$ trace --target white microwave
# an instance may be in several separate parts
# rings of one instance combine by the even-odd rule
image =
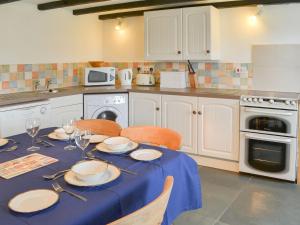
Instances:
[[[115,85],[116,75],[116,69],[113,67],[92,67],[90,68],[85,68],[85,78],[84,85],[87,86],[98,86],[111,85]]]

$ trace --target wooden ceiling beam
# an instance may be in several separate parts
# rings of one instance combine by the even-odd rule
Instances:
[[[140,16],[144,14],[144,12],[163,9],[171,9],[188,7],[205,6],[211,5],[217,8],[226,8],[239,7],[255,5],[262,4],[266,5],[273,4],[279,4],[296,3],[300,3],[300,0],[252,0],[247,1],[243,0],[245,1],[229,1],[219,2],[215,3],[191,4],[185,6],[179,5],[181,6],[172,6],[170,7],[163,5],[160,7],[153,9],[144,9],[133,11],[122,12],[112,13],[107,13],[102,15],[98,15],[100,20],[105,20],[119,18],[123,18],[136,16]]]
[[[9,3],[19,1],[21,0],[0,0],[0,5],[3,4]]]
[[[95,3],[108,1],[110,0],[57,0],[59,1],[55,1],[39,4],[38,3],[37,8],[40,10],[48,10],[53,9],[66,7],[80,5],[84,4]]]
[[[155,7],[169,5],[174,4],[183,5],[192,2],[197,2],[206,1],[204,0],[155,0],[147,0],[147,1],[127,2],[128,3],[115,4],[111,5],[99,6],[82,9],[73,10],[73,14],[75,15],[79,15],[93,13],[105,12],[119,10],[128,10],[141,8],[146,7]]]

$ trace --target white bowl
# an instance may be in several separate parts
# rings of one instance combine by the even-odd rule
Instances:
[[[71,171],[74,172],[74,173],[76,177],[77,178],[82,181],[89,182],[97,180],[102,177],[107,169],[107,164],[103,162],[95,160],[91,160],[93,161],[83,161],[78,163],[73,166],[72,165]]]
[[[54,132],[57,137],[61,139],[68,139],[69,137],[65,132],[63,128],[57,128],[59,129],[55,129]]]
[[[114,150],[122,150],[124,149],[129,145],[130,141],[128,138],[122,137],[110,137],[112,138],[108,138],[103,141],[103,142],[109,149]]]

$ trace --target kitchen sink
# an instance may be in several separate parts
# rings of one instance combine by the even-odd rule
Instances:
[[[60,92],[56,89],[47,89],[49,90],[45,90],[37,91],[42,94],[46,94],[49,93],[49,94],[53,93],[57,93]]]

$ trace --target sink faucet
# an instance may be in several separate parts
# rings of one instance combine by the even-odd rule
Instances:
[[[46,90],[49,90],[49,88],[52,83],[52,79],[50,78],[48,79],[46,79],[46,83],[45,84]]]
[[[35,80],[33,83],[33,90],[36,91],[37,91],[39,86],[40,86],[40,81],[39,80]]]

